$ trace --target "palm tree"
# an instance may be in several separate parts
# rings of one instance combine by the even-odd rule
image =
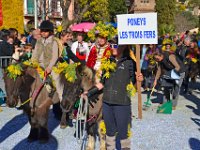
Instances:
[[[166,35],[168,33],[171,35],[175,35],[175,29],[173,25],[162,24],[161,26],[160,24],[159,33],[161,35]]]

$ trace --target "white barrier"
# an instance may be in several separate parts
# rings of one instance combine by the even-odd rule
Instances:
[[[6,94],[5,91],[5,86],[3,78],[3,68],[6,68],[11,62],[12,57],[10,56],[0,56],[0,89],[2,89],[4,91],[3,94],[1,90],[0,93],[0,99],[2,104],[2,98],[3,100]]]

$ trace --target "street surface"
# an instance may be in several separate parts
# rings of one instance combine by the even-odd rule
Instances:
[[[194,88],[193,94],[186,96],[180,96],[179,102],[177,110],[173,111],[172,115],[157,114],[156,111],[158,105],[156,95],[158,95],[158,99],[161,94],[157,93],[152,97],[154,104],[147,110],[143,112],[143,119],[138,121],[137,116],[137,96],[133,98],[133,114],[132,129],[133,134],[131,139],[132,143],[132,149],[135,150],[200,150],[200,91],[195,88],[200,87],[200,83],[195,83],[197,84],[192,84],[192,88]],[[65,129],[60,129],[59,125],[59,121],[54,118],[52,111],[50,111],[49,116],[49,130],[51,134],[50,141],[46,144],[41,144],[38,142],[28,143],[26,139],[29,133],[30,127],[26,116],[21,110],[17,110],[13,108],[2,107],[3,110],[0,114],[0,150],[67,150],[80,150],[80,146],[77,142],[73,135],[75,130],[69,127]],[[146,94],[142,94],[143,102],[146,101]],[[3,83],[1,78],[0,83],[0,87],[3,88]],[[98,150],[98,143],[97,141],[96,149]]]

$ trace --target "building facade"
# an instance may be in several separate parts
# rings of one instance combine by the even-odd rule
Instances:
[[[46,0],[46,1],[37,0],[37,11],[39,23],[44,19],[49,19],[54,22],[56,23],[54,24],[60,24],[60,23],[62,19],[62,12],[61,5],[59,0]],[[24,24],[26,25],[28,24],[29,26],[34,25],[34,12],[35,8],[34,4],[34,0],[24,0]],[[45,5],[44,3],[45,2]]]
[[[155,0],[132,0],[131,3],[132,4],[129,11],[131,13],[141,13],[150,12],[154,12],[155,10]]]

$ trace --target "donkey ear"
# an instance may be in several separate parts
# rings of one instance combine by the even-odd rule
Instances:
[[[79,75],[83,72],[85,65],[81,64],[77,66],[76,71]]]

